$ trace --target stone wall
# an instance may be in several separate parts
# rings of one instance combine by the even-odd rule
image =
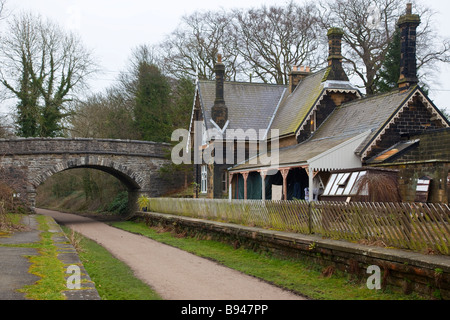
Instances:
[[[91,153],[100,154],[130,155],[151,157],[158,158],[165,158],[168,151],[169,144],[150,142],[145,141],[123,140],[104,139],[82,138],[69,139],[61,138],[20,138],[16,139],[0,139],[0,156],[22,155],[43,154],[67,154],[82,153],[87,154]]]
[[[123,140],[91,139],[30,138],[28,139],[0,140],[0,165],[6,168],[11,167],[22,170],[27,178],[26,192],[30,208],[34,208],[35,202],[36,188],[56,173],[75,168],[89,168],[101,170],[115,176],[128,188],[130,203],[136,203],[137,198],[141,193],[153,197],[160,196],[184,184],[184,179],[178,175],[174,179],[163,178],[159,172],[159,168],[171,162],[167,157],[170,151],[168,144],[150,142]]]
[[[403,201],[412,203],[415,199],[416,193],[417,180],[425,176],[432,178],[431,182],[428,201],[436,203],[448,203],[450,199],[450,128],[431,130],[422,133],[408,136],[408,140],[420,140],[418,144],[409,148],[398,156],[381,166],[385,168],[390,168],[399,170],[399,186]]]
[[[425,106],[420,97],[416,95],[408,105],[404,107],[402,111],[398,116],[393,124],[386,130],[381,139],[367,156],[366,159],[369,159],[404,139],[406,135],[421,132],[426,132],[429,130],[436,130],[444,127],[441,121],[434,117],[430,110]]]
[[[418,134],[413,134],[409,136],[409,140],[414,140],[419,139],[420,141],[418,147],[412,149],[408,152],[403,154],[394,161],[397,162],[426,161],[433,160],[437,160],[450,161],[450,128],[445,128],[425,132]]]
[[[285,257],[310,260],[323,266],[324,270],[330,267],[338,269],[364,281],[369,276],[366,272],[368,266],[375,265],[380,267],[382,279],[382,288],[389,287],[396,291],[400,291],[406,294],[417,292],[433,299],[450,299],[450,257],[437,255],[425,255],[413,252],[358,244],[350,242],[327,239],[317,236],[281,232],[238,225],[156,213],[136,213],[135,218],[143,221],[150,225],[161,225],[167,228],[171,228],[180,233],[204,237],[229,243],[237,247],[243,246],[249,249],[261,252],[268,252]]]

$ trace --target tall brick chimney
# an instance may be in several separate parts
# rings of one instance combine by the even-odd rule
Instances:
[[[343,30],[339,28],[330,28],[327,34],[329,43],[329,51],[328,62],[329,68],[326,80],[334,80],[349,81],[349,80],[342,66],[342,62],[343,58],[342,53],[342,38],[344,34]]]
[[[220,128],[224,127],[228,119],[228,109],[226,106],[224,98],[224,86],[225,66],[222,62],[222,57],[219,53],[218,60],[215,66],[216,82],[216,96],[214,104],[211,110],[211,115],[212,119]]]
[[[417,73],[416,50],[416,28],[420,25],[421,21],[419,15],[415,14],[412,14],[412,4],[408,2],[405,15],[401,16],[397,24],[400,29],[401,35],[401,49],[400,72],[400,77],[398,83],[400,91],[408,90],[410,87],[418,83]]]

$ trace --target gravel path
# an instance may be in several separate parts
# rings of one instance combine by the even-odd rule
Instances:
[[[162,244],[153,240],[118,229],[92,219],[71,214],[41,209],[37,209],[37,213],[52,216],[57,222],[65,225],[88,238],[92,239],[104,247],[116,257],[126,263],[134,271],[136,276],[152,287],[164,300],[304,300],[304,298],[259,280],[223,266],[211,261],[170,246]]]

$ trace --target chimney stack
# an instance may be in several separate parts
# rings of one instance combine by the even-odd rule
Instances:
[[[328,60],[329,70],[326,80],[332,80],[349,81],[349,80],[342,66],[342,62],[343,58],[342,53],[342,38],[344,34],[343,30],[339,28],[330,28],[327,34],[329,42],[329,53]]]
[[[297,66],[293,66],[293,70],[290,72],[289,77],[289,89],[290,93],[292,93],[300,82],[302,80],[310,74],[310,67],[308,67],[300,66],[300,68]]]
[[[417,73],[416,50],[416,28],[420,25],[421,21],[419,15],[415,14],[412,14],[412,4],[408,2],[405,15],[401,16],[397,24],[400,29],[401,35],[401,49],[400,72],[400,77],[398,83],[400,91],[406,91],[412,86],[418,83]]]
[[[220,128],[224,127],[228,119],[228,109],[226,106],[224,98],[224,84],[225,70],[225,66],[222,62],[222,57],[219,53],[218,57],[218,61],[215,66],[216,82],[216,96],[215,100],[214,105],[211,110],[211,118]]]

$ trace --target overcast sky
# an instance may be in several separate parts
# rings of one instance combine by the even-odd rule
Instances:
[[[262,5],[281,4],[287,2],[283,0],[229,0],[217,1],[211,0],[177,1],[165,0],[158,1],[140,0],[7,0],[7,9],[13,13],[23,10],[32,10],[57,21],[62,25],[74,30],[81,36],[87,48],[92,50],[104,72],[92,82],[92,90],[99,91],[108,86],[113,82],[119,71],[123,70],[132,49],[141,44],[157,44],[168,34],[176,28],[182,16],[201,10],[206,10],[222,8],[232,8],[253,7]],[[430,97],[439,108],[446,108],[450,113],[450,66],[442,65],[440,72],[439,83],[431,83]],[[444,14],[450,12],[450,2],[445,0],[427,0],[426,4],[438,12],[435,18],[440,34],[446,37],[450,37],[450,19]],[[3,105],[0,112],[6,112]]]

